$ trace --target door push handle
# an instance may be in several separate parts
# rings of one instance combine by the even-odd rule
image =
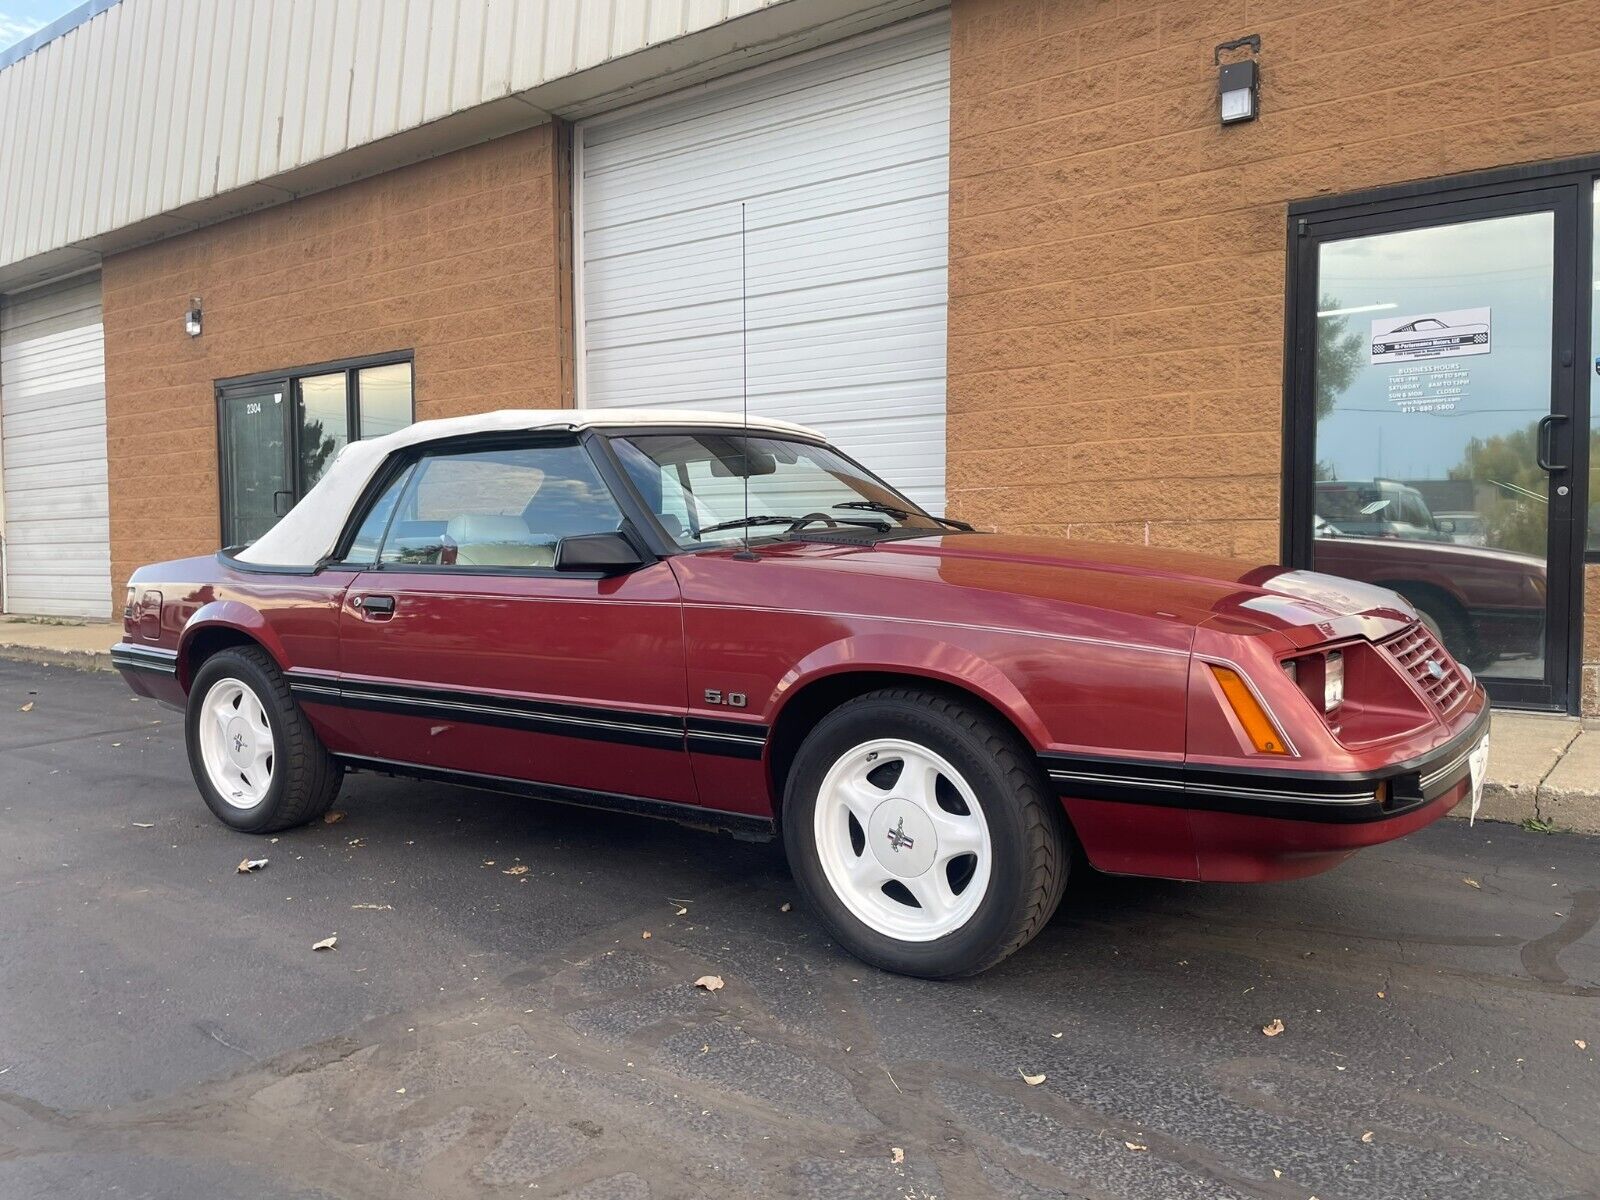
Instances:
[[[391,617],[397,608],[394,596],[382,595],[355,596],[351,602],[353,607],[362,611],[370,618],[381,619]]]
[[[1570,419],[1567,414],[1550,413],[1539,419],[1536,438],[1537,448],[1536,453],[1538,466],[1548,473],[1568,470],[1568,465],[1553,463],[1550,459],[1553,448],[1553,428],[1557,422],[1565,422]]]

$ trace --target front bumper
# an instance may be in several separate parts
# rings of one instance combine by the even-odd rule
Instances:
[[[1471,794],[1469,756],[1487,734],[1491,714],[1479,695],[1480,710],[1448,740],[1417,757],[1360,773],[1324,773],[1044,755],[1041,759],[1093,865],[1107,872],[1217,881],[1248,882],[1300,877],[1326,870],[1360,848],[1399,838],[1441,817]]]

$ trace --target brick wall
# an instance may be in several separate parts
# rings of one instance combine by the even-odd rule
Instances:
[[[214,380],[393,351],[414,350],[416,416],[423,419],[508,407],[555,407],[570,403],[570,335],[558,214],[565,201],[559,178],[560,140],[548,125],[114,256],[103,267],[114,607],[120,612],[124,580],[140,563],[214,551],[221,540]],[[193,295],[203,299],[204,334],[190,340],[181,319]]]
[[[1274,559],[1278,552],[1286,204],[1291,200],[1600,150],[1600,0],[1354,0],[953,0],[948,495],[956,515],[1014,530],[1135,541]],[[1224,130],[1217,126],[1213,46],[1249,32],[1263,35],[1260,121]],[[1591,570],[1587,659],[1600,661],[1600,586]],[[1588,676],[1589,702],[1600,712],[1600,667]]]

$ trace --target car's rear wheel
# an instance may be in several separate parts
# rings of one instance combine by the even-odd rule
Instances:
[[[886,970],[932,979],[973,975],[1004,959],[1039,933],[1058,905],[1071,861],[1066,824],[1026,748],[1014,732],[986,712],[949,695],[893,688],[847,702],[820,722],[800,748],[790,773],[782,814],[788,859],[804,897],[842,945],[860,958]]]
[[[200,666],[190,691],[186,717],[186,741],[193,775],[207,805],[218,818],[235,829],[257,833],[273,832],[305,823],[325,812],[339,791],[342,773],[293,699],[283,675],[265,652],[253,647],[233,647],[213,655]]]

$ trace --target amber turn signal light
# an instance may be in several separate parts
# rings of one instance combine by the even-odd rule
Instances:
[[[1234,670],[1214,664],[1208,664],[1233,712],[1256,751],[1261,753],[1283,755],[1289,753],[1285,740],[1266,713],[1247,684]]]

